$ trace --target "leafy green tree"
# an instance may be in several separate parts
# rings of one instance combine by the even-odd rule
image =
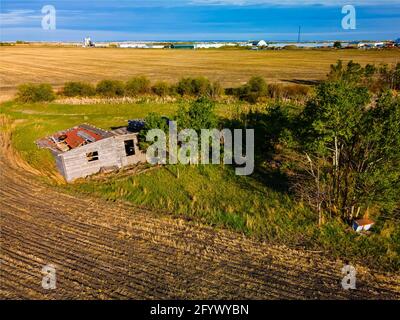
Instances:
[[[240,98],[238,99],[243,100],[252,103],[256,103],[260,97],[264,97],[268,95],[268,86],[266,82],[263,78],[259,76],[255,76],[250,79],[247,83],[236,90],[236,95]]]
[[[125,89],[126,94],[130,96],[135,96],[137,95],[149,93],[151,89],[150,80],[144,76],[140,76],[131,79],[126,82]]]
[[[96,94],[96,89],[91,84],[82,82],[68,82],[64,84],[63,91],[62,91],[65,96],[70,97],[80,96],[85,97],[92,96]]]
[[[56,96],[51,85],[49,84],[23,84],[18,87],[17,98],[18,101],[26,103],[35,102],[49,102],[55,100]]]
[[[335,41],[333,45],[333,47],[337,49],[341,49],[342,47],[342,43],[339,41]]]
[[[198,133],[202,129],[216,128],[218,124],[217,117],[214,112],[215,106],[213,102],[208,99],[203,97],[190,104],[189,106],[185,105],[181,105],[176,114],[175,119],[177,121],[179,128],[184,129],[195,129]]]
[[[113,97],[123,96],[125,93],[125,86],[123,82],[118,80],[103,80],[98,83],[96,87],[96,91],[99,95],[112,98]]]
[[[152,88],[153,93],[161,97],[166,96],[171,93],[170,86],[168,82],[163,81],[159,81],[155,83]]]
[[[150,112],[145,118],[145,125],[144,129],[139,132],[139,145],[142,150],[146,150],[149,144],[146,141],[146,136],[148,131],[152,129],[158,129],[162,130],[165,134],[168,134],[168,122],[167,118],[158,114],[159,113]]]
[[[305,156],[299,160],[303,181],[299,180],[298,188],[316,207],[320,215],[325,210],[331,213],[339,213],[344,220],[350,221],[355,217],[361,215],[370,207],[376,205],[390,207],[399,202],[400,196],[398,192],[400,185],[400,100],[389,93],[382,95],[374,106],[367,89],[345,81],[323,83],[318,86],[315,97],[308,102],[301,116],[295,136],[298,137],[298,151]]]

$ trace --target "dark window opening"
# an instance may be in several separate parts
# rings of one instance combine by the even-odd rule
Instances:
[[[126,156],[130,156],[135,155],[135,151],[134,140],[126,140],[125,142],[124,140],[125,148]]]
[[[86,159],[87,157],[88,162],[91,162],[99,160],[98,152],[96,151],[92,152],[90,152],[86,154]]]

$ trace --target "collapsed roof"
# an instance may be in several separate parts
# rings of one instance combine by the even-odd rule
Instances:
[[[88,124],[82,124],[69,129],[60,131],[55,133],[50,136],[37,140],[36,143],[40,148],[45,148],[49,149],[56,154],[60,154],[87,144],[99,141],[103,139],[115,136],[128,134],[131,133],[137,133],[145,127],[145,121],[141,119],[128,120],[128,126],[115,128],[113,131],[107,131]]]
[[[39,147],[43,148],[47,148],[51,150],[56,153],[62,153],[77,148],[81,146],[101,140],[115,135],[114,133],[104,130],[95,127],[87,124],[82,124],[66,130],[60,131],[52,135],[39,140],[36,142]]]

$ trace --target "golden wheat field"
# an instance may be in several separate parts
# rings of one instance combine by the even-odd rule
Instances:
[[[12,109],[9,114],[0,116],[0,192],[1,264],[0,299],[328,299],[400,299],[400,276],[394,273],[378,271],[357,263],[357,290],[343,290],[341,283],[344,260],[332,257],[322,252],[269,243],[231,230],[203,225],[189,218],[177,218],[165,209],[156,210],[122,201],[107,201],[90,194],[70,193],[58,186],[50,185],[40,178],[40,173],[26,162],[13,144],[13,138],[18,137],[17,127],[32,124],[39,129],[44,123],[36,122],[33,113],[25,110],[27,118],[17,119],[10,116],[17,109]],[[395,63],[400,57],[400,51],[310,50],[276,51],[222,50],[189,51],[17,46],[0,48],[1,100],[12,98],[19,84],[30,82],[46,82],[58,87],[70,80],[95,82],[107,78],[124,80],[136,75],[146,75],[152,80],[174,81],[181,77],[202,75],[221,82],[225,86],[237,85],[254,75],[264,76],[268,81],[279,82],[323,79],[332,63],[339,59],[356,61],[360,63]],[[48,291],[42,286],[43,266],[51,264],[57,269],[57,289]],[[58,115],[42,113],[43,118],[50,123],[52,117],[59,117],[58,121],[77,116],[74,120],[81,121],[80,115],[63,114],[64,108]],[[33,138],[26,142],[34,146]]]
[[[95,82],[105,78],[109,78],[125,80],[136,75],[145,75],[154,80],[165,80],[174,81],[184,76],[205,76],[213,80],[218,80],[225,86],[233,86],[246,81],[253,75],[261,75],[271,82],[281,82],[301,80],[316,80],[323,79],[328,71],[330,65],[340,59],[346,61],[353,60],[362,64],[371,63],[378,64],[382,63],[393,64],[400,60],[400,51],[396,49],[379,51],[371,50],[366,51],[360,50],[291,50],[269,51],[234,50],[194,50],[94,48],[19,45],[8,47],[0,47],[0,61],[1,101],[13,96],[17,85],[28,82],[46,82],[58,87],[68,80],[75,80]]]

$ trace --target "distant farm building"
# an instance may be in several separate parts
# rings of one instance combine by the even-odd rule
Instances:
[[[118,47],[123,48],[146,48],[148,47],[146,43],[122,43],[118,45],[120,46]]]
[[[368,219],[361,219],[353,221],[353,230],[357,232],[367,231],[375,224],[372,220]]]
[[[259,49],[265,47],[267,47],[267,42],[263,40],[259,40],[257,41],[253,41],[252,44],[252,49]]]
[[[171,47],[173,49],[195,49],[195,45],[193,44],[172,44]]]
[[[121,48],[128,48],[145,49],[161,49],[165,48],[165,45],[161,44],[144,43],[140,43],[135,42],[131,43],[120,43],[118,46]]]
[[[97,173],[101,171],[110,171],[131,165],[146,161],[146,156],[138,147],[138,133],[144,126],[144,122],[140,120],[136,121],[130,121],[128,127],[124,127],[111,131],[106,131],[87,124],[83,124],[63,131],[60,131],[48,137],[39,140],[35,143],[41,148],[46,148],[50,150],[55,158],[57,167],[60,172],[68,182]]]
[[[94,47],[95,45],[91,40],[91,38],[90,37],[86,37],[85,39],[84,37],[83,47]]]

